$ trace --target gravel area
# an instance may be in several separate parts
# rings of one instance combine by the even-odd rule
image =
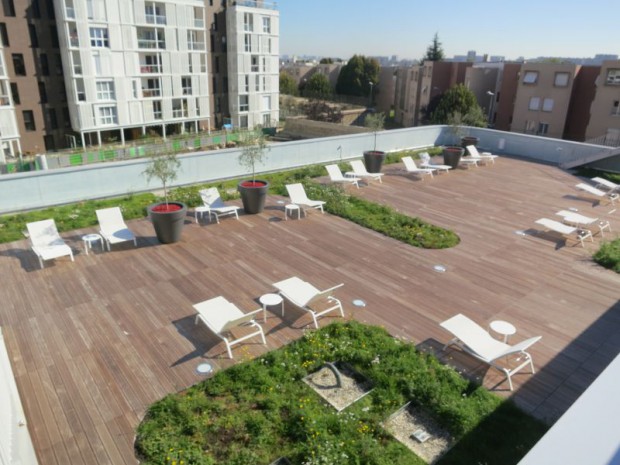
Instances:
[[[304,380],[311,387],[322,397],[339,411],[345,408],[371,391],[371,383],[368,381],[360,382],[355,379],[356,374],[347,366],[338,366],[338,370],[341,375],[342,386],[338,387],[336,376],[328,367],[324,366],[317,371],[307,376]]]
[[[432,418],[418,408],[408,405],[393,415],[385,424],[385,428],[397,439],[421,458],[430,464],[434,463],[453,445],[453,439],[446,431],[440,428]],[[413,432],[420,429],[426,432],[431,436],[424,442],[420,442],[411,436]]]

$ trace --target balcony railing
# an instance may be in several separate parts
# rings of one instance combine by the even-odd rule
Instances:
[[[149,49],[165,49],[165,41],[163,40],[149,39],[144,39],[138,38],[138,48]]]
[[[10,98],[7,96],[0,96],[0,106],[10,106],[11,104]]]
[[[79,40],[77,36],[77,35],[73,36],[70,36],[70,46],[73,47],[79,47]]]
[[[66,17],[69,19],[74,19],[76,18],[75,14],[75,10],[74,7],[67,6],[66,9]]]
[[[156,24],[165,25],[166,23],[166,16],[161,15],[157,15],[147,14],[146,17],[146,22],[149,24]]]
[[[161,89],[153,88],[155,89],[142,89],[143,97],[148,98],[153,97],[157,97],[161,96]]]
[[[204,29],[205,24],[203,19],[199,18],[195,18],[194,21],[194,26],[195,28]]]
[[[260,0],[228,0],[229,6],[242,6],[246,7],[266,9],[277,10],[277,2],[267,2]]]
[[[189,116],[188,111],[187,109],[173,109],[173,118],[180,118],[187,117]]]
[[[205,50],[205,44],[202,42],[188,42],[188,49],[191,50]]]
[[[162,73],[162,66],[160,65],[153,65],[141,64],[140,67],[140,72],[143,74],[149,74]]]

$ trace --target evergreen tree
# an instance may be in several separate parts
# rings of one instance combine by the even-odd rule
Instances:
[[[460,115],[463,125],[479,127],[486,127],[487,122],[483,112],[479,105],[473,92],[462,84],[458,84],[444,93],[431,116],[431,120],[433,124],[452,124],[454,119],[453,115],[457,114]]]
[[[322,99],[328,98],[332,93],[332,88],[330,83],[327,77],[320,73],[314,73],[310,78],[305,85],[303,89],[303,95],[306,97]]]
[[[372,58],[368,58],[360,55],[354,55],[341,70],[336,85],[336,92],[340,94],[358,96],[369,96],[371,87],[371,81],[375,87],[379,81],[379,64],[377,60]]]
[[[294,78],[289,74],[285,72],[280,72],[279,79],[279,89],[281,94],[294,95],[298,95],[298,88]]]
[[[422,62],[427,61],[442,61],[445,57],[442,45],[439,41],[437,32],[435,34],[432,43],[427,48],[426,54],[422,60]]]

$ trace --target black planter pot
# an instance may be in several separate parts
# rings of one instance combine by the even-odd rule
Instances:
[[[154,227],[157,239],[163,244],[167,244],[177,242],[181,239],[181,234],[187,211],[187,206],[180,202],[168,202],[169,205],[175,205],[181,207],[178,210],[169,212],[163,211],[156,211],[153,209],[166,204],[162,202],[147,206],[148,215]]]
[[[448,146],[443,148],[443,154],[444,164],[450,166],[454,169],[458,168],[459,163],[464,152],[464,150],[462,147],[454,146]]]
[[[243,181],[238,184],[238,191],[240,192],[245,214],[256,214],[263,211],[267,193],[268,192],[269,184],[267,181],[257,180],[255,181]]]
[[[371,150],[373,151],[366,151],[363,153],[366,170],[370,173],[380,173],[381,171],[382,164],[386,156],[385,152],[381,151]]]
[[[476,146],[476,148],[479,142],[479,138],[478,137],[470,136],[465,136],[461,138],[461,145],[464,149],[465,148],[470,145]]]

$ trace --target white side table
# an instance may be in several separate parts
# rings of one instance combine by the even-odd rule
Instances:
[[[87,256],[89,253],[89,249],[92,249],[92,244],[95,242],[99,241],[102,251],[104,251],[104,245],[102,236],[98,234],[92,233],[93,234],[89,234],[82,236],[82,239],[84,243],[84,247]]]
[[[287,220],[290,214],[292,218],[293,211],[297,211],[297,216],[299,221],[301,212],[299,205],[293,204],[288,204],[286,205],[285,206],[285,220]]]
[[[507,344],[508,337],[515,334],[516,330],[515,326],[508,322],[501,320],[496,320],[489,323],[490,328],[495,332],[503,336],[503,342]]]
[[[284,317],[284,307],[283,298],[279,294],[269,293],[264,295],[259,298],[259,302],[263,305],[263,310],[264,322],[266,322],[266,310],[267,306],[281,305],[281,312]]]

